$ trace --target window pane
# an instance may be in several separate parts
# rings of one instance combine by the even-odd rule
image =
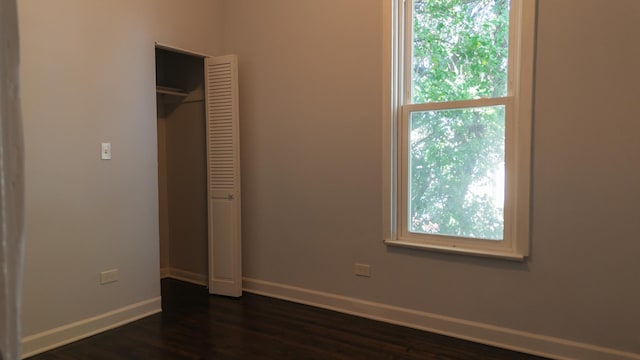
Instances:
[[[413,13],[413,32],[411,101],[415,103],[440,102],[505,96],[507,91],[509,12],[510,0],[414,0]]]
[[[409,172],[409,205],[408,228],[412,232],[498,240],[503,239],[503,226],[505,162],[504,158],[505,140],[505,105],[462,109],[412,112],[410,115]]]

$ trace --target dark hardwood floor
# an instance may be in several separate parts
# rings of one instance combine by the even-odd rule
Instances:
[[[165,278],[162,283],[163,313],[140,320],[127,325],[30,358],[31,360],[84,359],[251,359],[389,359],[542,359],[537,357],[479,344],[312,307],[245,293],[241,299],[234,299],[208,295],[205,288]]]

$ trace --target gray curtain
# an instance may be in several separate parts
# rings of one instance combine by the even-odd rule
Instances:
[[[16,0],[0,0],[0,359],[5,360],[20,359],[20,343],[21,339],[20,322],[21,290],[24,237],[24,191],[23,146],[19,94],[19,48]]]

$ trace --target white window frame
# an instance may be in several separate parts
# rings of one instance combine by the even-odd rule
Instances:
[[[437,103],[425,104],[411,104],[404,100],[410,95],[403,84],[410,81],[411,48],[406,49],[405,32],[411,30],[411,12],[412,0],[383,0],[383,167],[383,240],[388,245],[522,261],[530,252],[530,193],[532,114],[536,0],[511,0],[509,51],[508,95],[500,98],[458,101],[449,103],[445,106]],[[499,241],[414,233],[409,232],[407,220],[407,151],[406,140],[402,138],[407,132],[408,117],[411,111],[451,108],[481,107],[490,105],[506,105],[506,121],[505,139],[506,179],[503,240]]]

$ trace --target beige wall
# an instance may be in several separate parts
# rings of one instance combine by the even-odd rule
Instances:
[[[387,248],[381,241],[381,11],[380,0],[271,1],[226,1],[224,52],[239,54],[243,185],[243,257],[245,277],[336,294],[544,335],[640,353],[640,288],[638,284],[640,243],[637,233],[640,174],[637,164],[640,142],[633,138],[640,130],[640,108],[635,100],[640,74],[637,38],[640,33],[640,3],[636,0],[539,0],[539,27],[534,134],[532,257],[523,263]],[[355,261],[371,264],[373,276],[368,279],[353,276]]]
[[[200,0],[177,1],[125,0],[94,2],[75,0],[44,1],[19,0],[19,9],[22,55],[22,91],[25,126],[27,191],[26,216],[27,235],[23,303],[23,335],[28,336],[158,296],[159,292],[159,242],[157,153],[154,60],[154,40],[208,54],[218,52],[220,28],[218,1]],[[99,272],[112,268],[120,268],[120,282],[99,286]],[[113,161],[99,161],[100,142],[112,142]]]
[[[164,111],[164,107],[161,100],[157,99],[157,106],[158,110],[157,129],[158,153],[158,192],[159,214],[159,237],[160,245],[159,252],[161,269],[166,269],[170,267],[170,218],[168,194],[167,163],[167,143],[166,139],[167,133],[167,120]]]
[[[169,243],[168,248],[170,260],[168,266],[172,269],[186,271],[206,278],[208,272],[207,219],[206,168],[205,119],[204,102],[190,102],[182,104],[167,116],[167,131],[166,135],[167,145],[167,165],[169,224]]]

